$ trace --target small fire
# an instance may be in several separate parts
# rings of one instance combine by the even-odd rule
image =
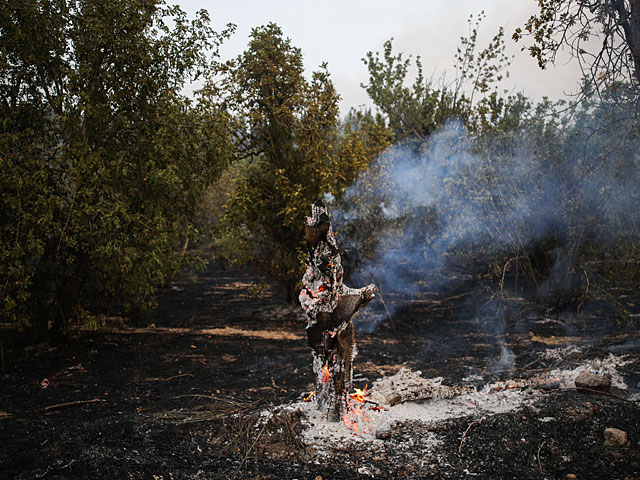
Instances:
[[[321,286],[317,289],[319,290],[315,290],[309,289],[309,292],[312,298],[318,298],[319,294],[325,291],[327,289],[323,286]],[[307,294],[307,290],[305,289],[303,289],[301,293]]]
[[[322,381],[324,385],[328,383],[330,378],[330,374],[328,365],[324,365],[322,369],[322,370],[323,375],[324,373]],[[305,402],[309,402],[313,400],[315,400],[317,394],[317,390],[314,390],[302,399]]]
[[[364,398],[366,395],[368,385],[369,384],[365,385],[364,389],[354,388],[354,392],[350,394],[349,395],[350,398],[357,401],[361,403],[365,402]]]
[[[322,371],[324,374],[324,376],[322,382],[325,384],[329,382],[330,376],[328,365],[324,365],[322,369]]]
[[[362,409],[365,403],[365,398],[368,385],[365,385],[364,389],[354,388],[354,392],[349,394],[349,400],[347,406],[347,412],[342,419],[343,423],[356,435],[367,432],[366,424],[370,421],[369,415]],[[380,408],[374,408],[377,412]]]

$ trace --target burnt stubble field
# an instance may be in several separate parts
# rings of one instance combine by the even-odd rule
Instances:
[[[28,346],[8,325],[2,326],[2,366],[0,408],[0,471],[1,479],[70,478],[217,479],[515,478],[640,478],[640,343],[636,325],[618,323],[606,313],[552,314],[531,311],[509,319],[499,333],[466,309],[426,299],[410,302],[367,334],[366,317],[356,320],[358,351],[354,366],[355,384],[361,388],[405,368],[420,372],[423,378],[443,377],[443,384],[477,387],[481,399],[510,388],[527,400],[491,410],[448,411],[446,399],[437,418],[400,417],[394,408],[412,409],[401,405],[375,413],[390,420],[357,435],[338,424],[332,437],[307,417],[314,406],[300,401],[313,387],[314,378],[301,308],[284,305],[270,286],[255,288],[262,280],[248,273],[211,269],[202,275],[185,274],[160,293],[160,304],[150,324],[136,329],[110,317],[99,330],[78,332],[70,344]],[[614,367],[612,388],[606,393],[576,391],[570,378],[549,377],[609,363]],[[605,444],[604,429],[614,427],[627,433],[626,443],[616,446]],[[535,379],[547,379],[543,387],[532,388]]]

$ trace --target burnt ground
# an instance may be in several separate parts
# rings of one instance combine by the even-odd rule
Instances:
[[[640,406],[636,395],[640,389],[640,330],[632,324],[620,324],[601,312],[556,316],[537,310],[516,310],[500,317],[464,310],[456,316],[446,301],[420,300],[396,311],[371,334],[362,322],[358,336],[359,353],[355,363],[356,383],[371,382],[404,366],[422,371],[424,377],[442,376],[447,384],[486,383],[497,379],[534,377],[559,367],[573,368],[588,359],[627,354],[628,362],[620,372],[629,388],[604,395],[579,393],[572,388],[543,391],[534,404],[509,413],[448,419],[437,423],[400,421],[373,442],[338,442],[321,453],[301,435],[304,426],[301,413],[279,407],[296,401],[312,387],[311,355],[306,343],[303,318],[297,308],[282,305],[270,286],[248,273],[213,270],[197,276],[185,274],[160,293],[160,304],[149,326],[130,328],[116,318],[100,318],[96,329],[79,331],[68,345],[30,347],[6,324],[0,330],[2,369],[0,384],[0,478],[281,479],[451,478],[589,478],[640,479]],[[627,431],[628,443],[618,448],[604,446],[603,430],[609,426]],[[569,345],[580,347],[557,357],[544,357],[540,353],[552,348],[563,351]]]

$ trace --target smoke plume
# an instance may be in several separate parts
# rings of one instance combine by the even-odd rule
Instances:
[[[392,313],[420,292],[436,292],[483,277],[490,278],[494,289],[505,288],[504,277],[518,265],[531,271],[518,287],[543,304],[569,297],[584,281],[581,260],[587,243],[601,248],[627,241],[637,248],[640,237],[640,176],[640,144],[637,125],[626,119],[624,111],[602,107],[595,109],[585,109],[563,125],[559,122],[543,125],[536,123],[505,133],[473,138],[459,122],[451,121],[420,144],[409,142],[395,145],[379,156],[347,191],[334,210],[333,217],[345,245],[353,283],[375,281],[390,300],[386,306]],[[503,357],[509,358],[511,354],[505,351]]]

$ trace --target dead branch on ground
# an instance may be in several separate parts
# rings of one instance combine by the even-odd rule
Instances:
[[[161,383],[165,382],[179,378],[183,378],[188,377],[193,378],[196,376],[190,373],[183,373],[185,374],[180,374],[165,378],[152,377],[150,378],[144,379],[147,381],[151,381],[159,383]]]
[[[537,453],[537,457],[539,469],[539,471],[542,475],[543,472],[543,469],[540,457],[540,454],[541,450],[546,443],[547,442],[545,439],[539,447]]]
[[[200,405],[190,408],[175,409],[163,412],[159,412],[149,415],[148,421],[158,421],[176,424],[196,423],[217,420],[237,414],[241,413],[245,413],[252,410],[263,401],[261,400],[245,403],[222,397],[212,397],[205,395],[183,395],[172,398],[205,398],[211,401],[212,403]]]
[[[44,410],[47,411],[58,408],[69,406],[70,406],[93,403],[97,403],[101,402],[101,400],[97,398],[92,398],[94,399],[86,400],[81,400],[75,401],[56,404],[45,407]]]
[[[465,431],[462,436],[459,446],[458,451],[460,455],[462,452],[462,447],[467,435],[471,428],[475,425],[481,424],[483,422],[481,421],[475,421],[470,423]]]
[[[237,468],[233,478],[235,478],[237,475],[239,471],[245,463],[248,458],[249,455],[260,438],[267,425],[268,422],[265,422],[254,441],[253,441],[251,445],[245,454],[240,464]]]

